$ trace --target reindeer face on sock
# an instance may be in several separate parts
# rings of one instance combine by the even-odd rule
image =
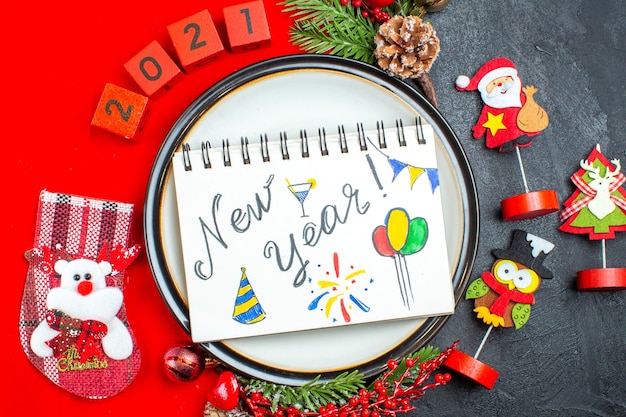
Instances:
[[[99,264],[94,261],[86,259],[78,259],[72,261],[60,260],[55,263],[54,268],[57,273],[61,274],[61,278],[60,287],[65,289],[77,291],[81,295],[86,296],[92,293],[92,291],[96,291],[106,287],[106,277],[112,270],[110,262],[102,261]]]
[[[117,314],[123,303],[123,295],[121,290],[114,286],[107,286],[106,276],[111,273],[112,267],[108,261],[97,262],[89,259],[81,258],[70,261],[60,259],[54,265],[55,271],[60,274],[59,286],[50,290],[47,296],[47,309],[59,309],[74,318],[85,320],[94,319],[106,323]]]

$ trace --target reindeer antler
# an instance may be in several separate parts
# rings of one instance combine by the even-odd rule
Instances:
[[[587,160],[582,159],[580,162],[580,166],[585,170],[589,172],[590,172],[590,176],[595,179],[599,177],[600,168],[598,167],[594,167],[593,163],[591,163]],[[592,176],[591,173],[595,174],[595,176]]]
[[[615,168],[613,171],[609,171],[607,167],[607,172],[606,176],[609,177],[609,172],[610,172],[610,177],[614,177],[618,175],[621,170],[621,165],[620,160],[616,158],[616,159],[611,160],[611,161],[615,167]]]
[[[54,276],[54,265],[57,260],[64,259],[70,261],[72,260],[72,255],[67,252],[61,245],[57,245],[54,247],[44,246],[40,248],[35,248],[28,250],[25,254],[26,259],[31,263],[32,263],[43,272],[52,276]]]
[[[128,248],[118,244],[112,248],[108,241],[104,243],[98,255],[97,260],[98,262],[104,260],[111,263],[112,269],[111,276],[115,276],[126,269],[135,259],[140,254],[141,246],[136,244]]]

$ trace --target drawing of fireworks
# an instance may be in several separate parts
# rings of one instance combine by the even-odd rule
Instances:
[[[362,287],[362,282],[366,277],[364,269],[355,270],[351,267],[351,271],[346,275],[342,277],[341,274],[338,253],[333,253],[333,263],[335,279],[320,279],[316,283],[320,291],[310,303],[307,310],[313,311],[319,308],[323,310],[327,319],[332,319],[334,323],[338,320],[333,313],[338,308],[345,323],[349,323],[351,320],[350,310],[355,306],[366,313],[370,311],[370,308],[354,294],[357,287]],[[368,283],[373,283],[373,279],[370,279]],[[325,275],[331,275],[330,270]],[[319,307],[323,302],[323,308]],[[309,277],[310,282],[314,281]]]

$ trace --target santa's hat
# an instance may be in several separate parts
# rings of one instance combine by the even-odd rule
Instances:
[[[489,61],[482,66],[471,79],[465,75],[458,76],[455,82],[457,90],[464,91],[471,91],[476,90],[483,91],[487,84],[496,78],[503,76],[509,76],[516,77],[518,73],[514,63],[506,58],[499,57]]]

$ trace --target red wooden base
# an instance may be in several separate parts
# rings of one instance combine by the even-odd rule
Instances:
[[[559,204],[555,190],[540,190],[509,197],[501,201],[501,208],[504,221],[513,221],[529,219],[549,214],[559,210]]]
[[[498,377],[499,373],[494,369],[461,351],[454,349],[443,363],[443,365],[451,369],[481,385],[488,389],[492,389]]]
[[[599,268],[597,269],[592,269],[579,271],[577,274],[577,285],[578,291],[617,291],[626,289],[626,268]]]

